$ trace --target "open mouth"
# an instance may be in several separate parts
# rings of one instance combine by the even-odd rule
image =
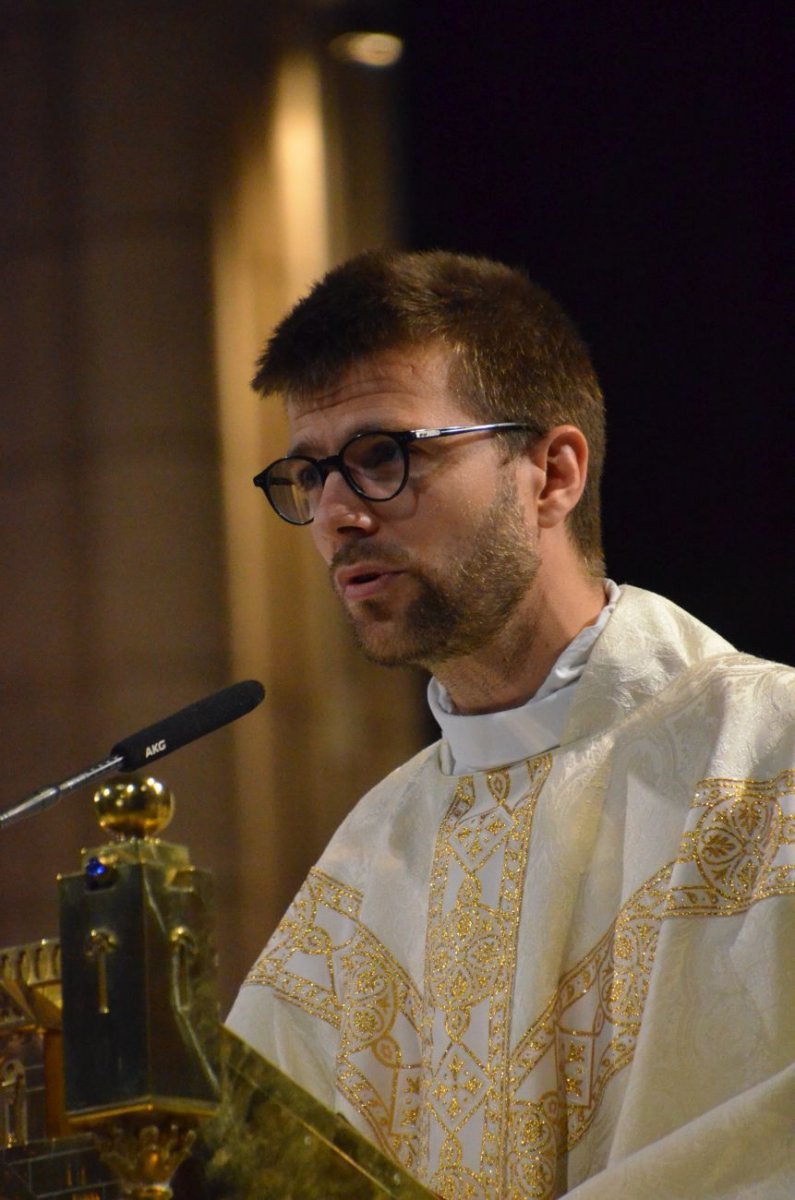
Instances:
[[[342,572],[337,581],[338,588],[342,596],[349,600],[363,600],[374,596],[386,590],[402,572],[391,570],[364,569],[358,571],[354,569]]]

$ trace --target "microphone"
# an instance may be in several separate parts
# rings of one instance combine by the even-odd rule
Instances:
[[[198,701],[118,742],[112,747],[108,758],[58,784],[40,790],[0,814],[0,829],[53,805],[65,794],[102,775],[114,770],[131,771],[148,764],[237,719],[255,708],[264,698],[264,688],[257,680],[248,680],[234,684]]]
[[[229,686],[118,742],[111,748],[110,755],[123,758],[122,771],[131,771],[148,764],[248,713],[262,701],[265,692],[262,684],[255,680],[248,680]]]

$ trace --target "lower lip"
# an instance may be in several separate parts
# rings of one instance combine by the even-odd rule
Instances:
[[[390,587],[392,583],[398,576],[400,572],[385,572],[363,582],[350,581],[342,587],[342,594],[345,600],[351,601],[364,600],[381,594]]]

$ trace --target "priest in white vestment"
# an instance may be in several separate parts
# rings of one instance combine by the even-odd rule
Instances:
[[[432,671],[428,699],[443,736],[361,799],[337,833],[252,969],[227,1020],[230,1027],[446,1200],[669,1198],[790,1197],[795,1194],[795,770],[795,672],[745,655],[660,596],[600,578],[593,473],[599,466],[601,397],[577,334],[545,294],[506,267],[440,254],[364,256],[332,272],[280,327],[261,364],[258,387],[286,394],[291,452],[257,477],[277,513],[293,524],[309,524],[362,647],[379,662],[420,662]],[[478,399],[489,364],[500,384],[488,403]]]

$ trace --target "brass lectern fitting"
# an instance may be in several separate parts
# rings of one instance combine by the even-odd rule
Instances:
[[[155,839],[167,826],[173,817],[175,806],[173,795],[169,789],[152,777],[142,779],[132,776],[115,776],[94,794],[94,806],[98,821],[103,830],[122,838]]]

